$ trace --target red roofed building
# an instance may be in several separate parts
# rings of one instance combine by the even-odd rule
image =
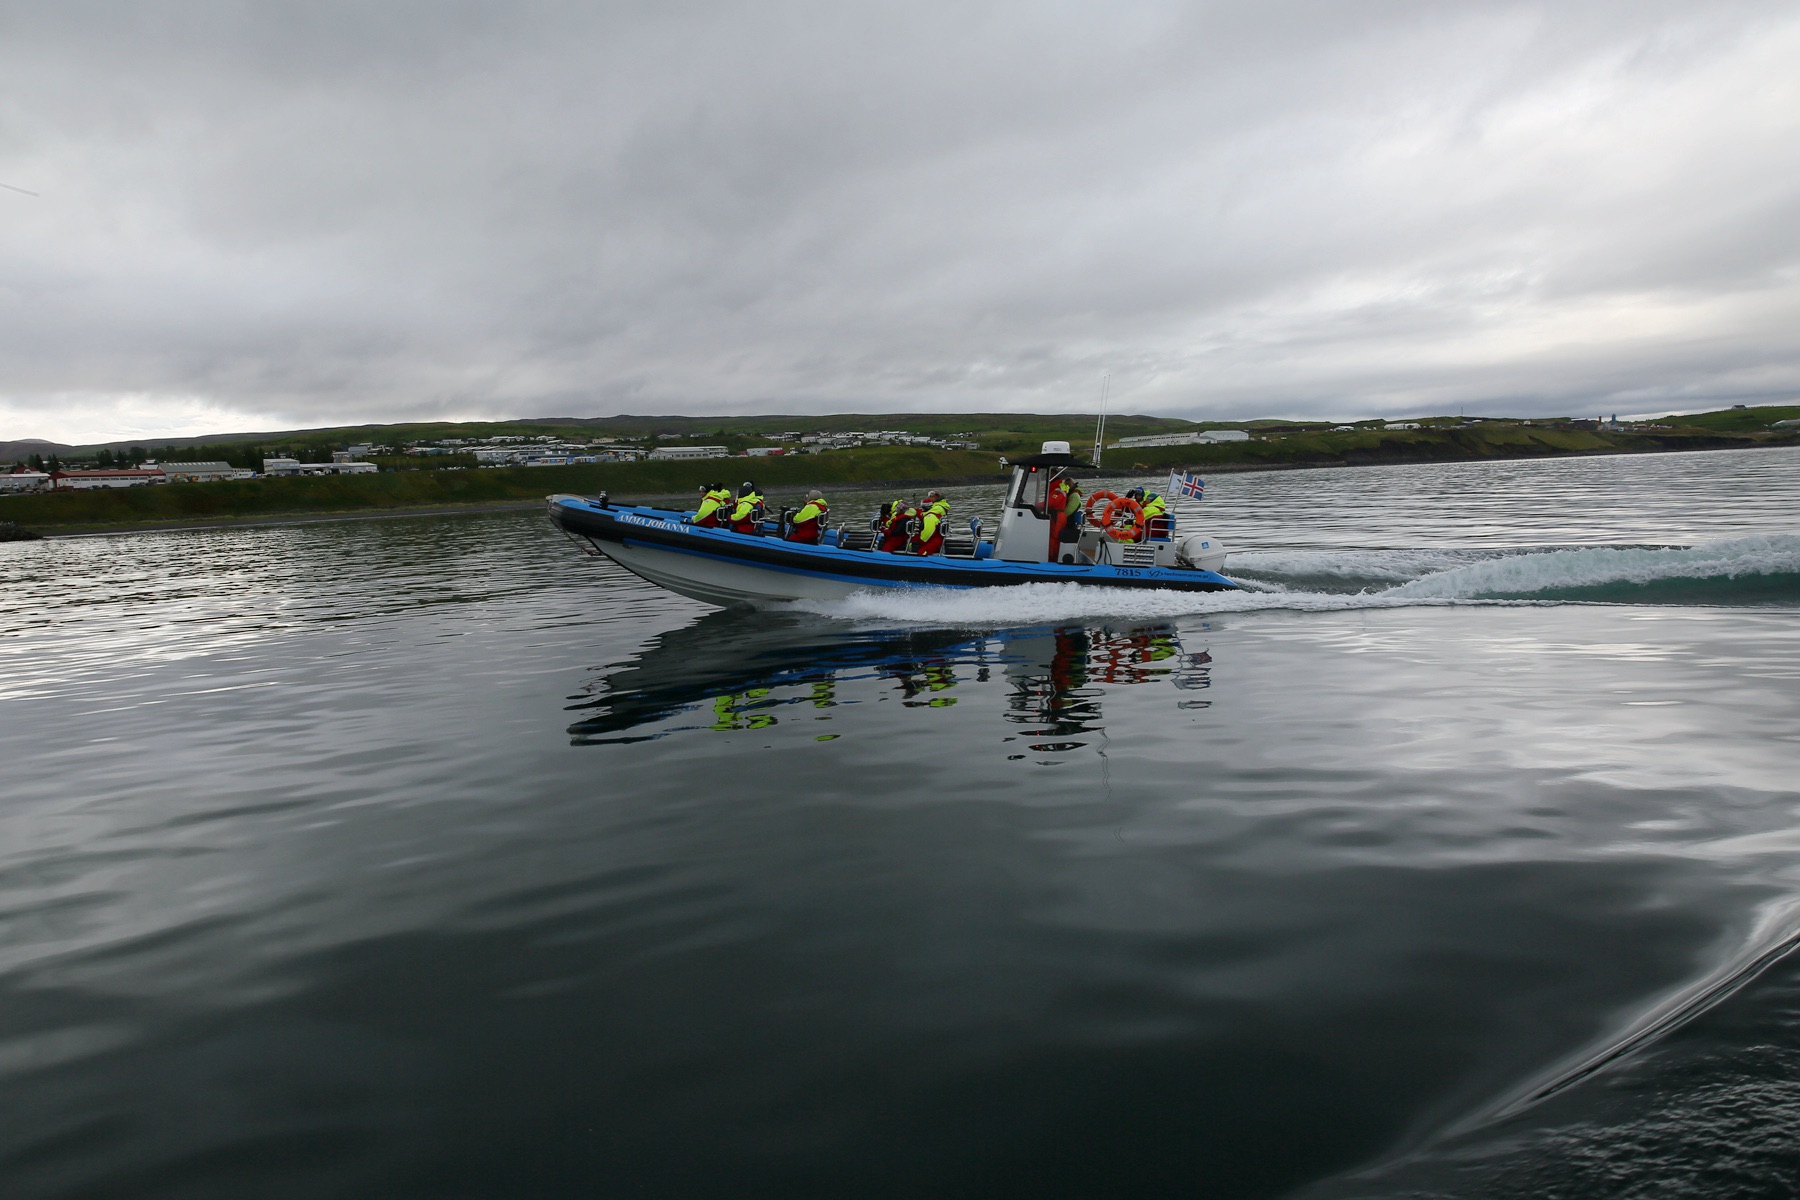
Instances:
[[[98,488],[117,488],[166,483],[168,478],[161,470],[149,469],[102,469],[98,470],[60,470],[52,473],[50,477],[53,490],[84,490]]]

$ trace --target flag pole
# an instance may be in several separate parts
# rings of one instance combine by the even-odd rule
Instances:
[[[1093,456],[1093,464],[1097,469],[1101,464],[1101,459],[1103,444],[1103,436],[1110,382],[1110,373],[1103,375],[1102,392],[1097,420]]]

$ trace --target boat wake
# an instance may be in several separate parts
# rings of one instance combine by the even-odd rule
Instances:
[[[797,603],[786,607],[844,619],[983,626],[1100,617],[1142,619],[1273,610],[1318,611],[1445,605],[1561,603],[1742,606],[1800,606],[1800,535],[1772,535],[1712,542],[1687,547],[1607,546],[1497,550],[1376,549],[1241,552],[1233,555],[1228,573],[1246,586],[1242,592],[1176,593],[1051,584],[950,592],[936,589],[870,591],[837,601]]]

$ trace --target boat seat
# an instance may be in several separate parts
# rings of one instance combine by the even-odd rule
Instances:
[[[840,528],[837,532],[837,545],[841,548],[849,550],[867,550],[873,548],[875,537],[873,530],[865,529]]]

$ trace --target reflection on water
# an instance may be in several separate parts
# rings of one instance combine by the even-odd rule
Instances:
[[[1037,739],[1027,748],[1038,753],[1068,752],[1089,745],[1082,736],[1104,732],[1103,687],[1169,683],[1182,691],[1210,687],[1210,652],[1184,652],[1175,626],[1164,624],[1117,631],[1068,626],[1021,638],[1018,655],[1007,663],[1006,675],[1010,686],[1007,720],[1028,727],[1021,736]],[[1174,700],[1176,708],[1206,707],[1209,701],[1189,698]]]
[[[568,707],[583,716],[568,729],[575,745],[617,745],[683,734],[763,731],[795,721],[831,722],[840,706],[898,701],[893,720],[815,731],[814,740],[832,740],[848,732],[874,736],[905,734],[906,709],[947,709],[963,703],[992,707],[1011,730],[1001,741],[1028,739],[1030,752],[1058,755],[1090,747],[1092,736],[1104,733],[1106,687],[1167,686],[1174,709],[1204,710],[1211,702],[1193,694],[1211,687],[1210,651],[1185,649],[1175,624],[1111,626],[1068,625],[975,633],[953,630],[903,629],[861,631],[797,614],[715,612],[687,626],[657,635],[627,663],[601,668]]]
[[[1352,1170],[1329,1195],[1582,1195],[1706,1189],[1725,1158],[1771,1195],[1792,1191],[1800,982],[1790,965],[1699,1012],[1800,930],[1794,699],[1800,692],[1800,591],[1755,608],[1732,592],[1794,571],[1800,451],[1744,456],[1240,477],[1207,502],[1266,582],[1319,597],[1318,611],[1166,611],[1137,596],[913,597],[907,611],[714,615],[569,549],[535,512],[0,546],[0,1076],[0,1195],[9,1200],[362,1196],[1272,1196]],[[1543,593],[1553,584],[1605,605],[1379,608],[1382,588],[1443,599]],[[1606,1066],[1503,1125],[1436,1140],[1591,1063]],[[1736,538],[1695,552],[1627,547],[1514,555],[1507,547]],[[1639,602],[1660,579],[1708,581],[1695,600]]]

